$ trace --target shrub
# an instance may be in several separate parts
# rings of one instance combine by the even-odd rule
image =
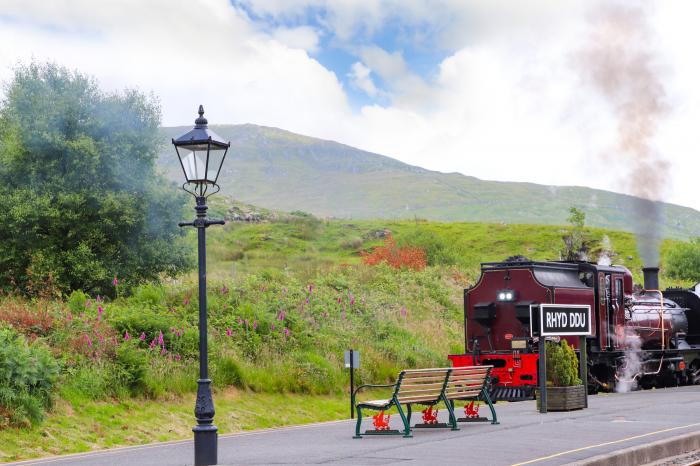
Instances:
[[[8,299],[3,302],[0,308],[0,322],[5,322],[21,333],[32,336],[46,336],[54,329],[54,317],[48,308],[50,302],[43,300],[31,303],[16,299]]]
[[[692,239],[690,242],[684,242],[674,245],[667,254],[666,259],[666,273],[672,278],[696,282],[700,281],[700,237]]]
[[[375,247],[372,252],[362,252],[362,258],[363,262],[368,265],[375,265],[384,262],[395,268],[406,268],[416,270],[422,270],[426,267],[427,263],[426,255],[424,250],[420,248],[408,245],[399,247],[393,237],[389,236],[385,241],[383,246]]]
[[[217,387],[230,386],[243,387],[245,386],[243,372],[237,360],[232,355],[217,355],[212,360],[212,374],[211,376]]]
[[[148,370],[148,361],[146,353],[138,349],[137,340],[130,340],[120,345],[116,352],[116,362],[120,370],[120,378],[123,385],[128,388],[132,395],[137,395],[144,394],[146,386],[146,374]]]
[[[551,342],[547,342],[546,368],[547,376],[547,382],[556,387],[563,387],[577,385],[582,383],[578,376],[578,370],[579,366],[577,357],[573,347],[569,346],[566,340],[562,339],[559,344]]]
[[[28,344],[25,338],[9,328],[0,328],[0,424],[26,425],[43,420],[44,412],[51,404],[51,392],[59,372],[59,365],[45,346],[38,341]]]

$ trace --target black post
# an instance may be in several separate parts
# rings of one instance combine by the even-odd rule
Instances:
[[[194,440],[195,466],[203,466],[216,465],[218,461],[218,429],[213,423],[215,412],[211,391],[211,381],[208,377],[207,311],[206,272],[206,253],[205,230],[211,224],[224,224],[223,220],[208,220],[207,213],[206,197],[202,196],[196,196],[196,219],[191,223],[182,222],[179,226],[195,226],[198,231],[199,300],[199,338],[200,370],[195,408],[194,412],[198,424],[193,428]]]
[[[547,413],[547,404],[546,381],[546,338],[540,334],[539,339],[539,369],[538,380],[540,395],[540,413]]]
[[[587,357],[586,336],[580,336],[579,340],[580,362],[580,378],[583,384],[584,388],[584,407],[587,408],[588,406],[588,391],[587,368]]]
[[[350,389],[351,419],[354,419],[354,405],[353,401],[354,383],[354,349],[349,349],[350,357]]]

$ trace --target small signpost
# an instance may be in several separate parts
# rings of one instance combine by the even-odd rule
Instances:
[[[532,336],[539,336],[539,369],[538,380],[540,395],[540,413],[547,413],[546,372],[546,346],[545,341],[547,336],[579,336],[579,347],[580,359],[579,370],[585,393],[585,405],[587,408],[587,369],[586,336],[592,335],[591,312],[591,305],[581,305],[542,304],[530,306],[530,323]]]
[[[351,419],[354,419],[354,407],[353,402],[352,395],[354,391],[354,369],[359,368],[360,362],[360,355],[358,351],[351,349],[345,351],[344,356],[345,368],[350,368],[350,387]]]

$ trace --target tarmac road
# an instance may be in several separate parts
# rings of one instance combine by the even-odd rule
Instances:
[[[460,424],[461,431],[445,429],[415,429],[413,438],[391,437],[369,437],[353,440],[354,422],[350,420],[219,436],[219,465],[282,465],[305,464],[356,465],[465,465],[559,465],[622,449],[692,432],[700,432],[700,386],[634,392],[627,394],[606,394],[589,397],[589,409],[574,412],[539,414],[533,401],[500,404],[496,407],[500,424],[481,423]],[[10,464],[64,466],[191,465],[193,461],[193,443],[189,440],[15,463]],[[391,425],[398,428],[400,421],[392,416]],[[371,419],[363,425],[370,429]]]

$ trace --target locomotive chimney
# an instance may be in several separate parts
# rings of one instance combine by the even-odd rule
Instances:
[[[645,267],[642,269],[644,278],[644,289],[649,290],[659,290],[659,276],[658,278],[659,271],[659,267]]]

